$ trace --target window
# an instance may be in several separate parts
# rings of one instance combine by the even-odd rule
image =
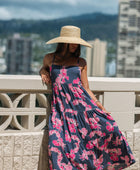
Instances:
[[[137,25],[140,29],[140,17],[138,17],[137,20]]]
[[[129,31],[128,34],[129,37],[137,37],[137,32],[133,31]]]
[[[140,71],[139,70],[135,70],[135,77],[140,77]]]
[[[136,15],[133,15],[129,16],[129,26],[134,27],[136,26]]]
[[[137,1],[137,9],[140,13],[140,2]]]
[[[119,66],[120,64],[122,67],[125,63],[125,59],[124,58],[118,61]]]
[[[8,49],[10,50],[12,46],[12,40],[8,40]]]
[[[121,70],[121,69],[117,71],[119,75],[120,74],[124,74],[124,70]]]
[[[132,0],[130,2],[130,8],[136,8],[137,4],[136,5],[136,1]]]
[[[140,66],[140,56],[137,56],[137,58],[135,62],[136,67],[137,66]]]
[[[126,77],[133,77],[133,70],[127,70],[126,73]]]

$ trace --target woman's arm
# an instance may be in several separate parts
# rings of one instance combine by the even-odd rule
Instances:
[[[81,81],[84,88],[88,93],[91,97],[94,102],[96,102],[97,106],[102,110],[105,111],[105,112],[110,114],[110,113],[106,111],[106,110],[103,106],[98,100],[90,89],[89,86],[87,74],[87,65],[85,60],[83,58],[81,61],[82,65],[81,63],[82,67],[81,72]]]
[[[43,61],[43,65],[40,70],[39,73],[41,77],[43,82],[47,84],[51,84],[50,73],[49,71],[50,57],[48,53],[44,58]]]

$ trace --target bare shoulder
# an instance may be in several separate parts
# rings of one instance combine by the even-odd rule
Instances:
[[[83,69],[87,64],[86,60],[84,58],[80,57],[79,58],[79,66]]]
[[[49,66],[52,64],[53,57],[54,53],[49,53],[45,55],[43,61],[44,65]]]

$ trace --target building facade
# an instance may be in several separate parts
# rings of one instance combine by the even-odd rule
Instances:
[[[30,38],[19,37],[21,36],[18,34],[14,34],[13,37],[9,38],[7,41],[6,56],[7,70],[7,74],[30,74],[31,72],[31,65],[32,47],[32,42]]]
[[[120,0],[119,3],[119,11],[118,30],[118,40],[117,59],[117,77],[140,77],[140,0]]]
[[[87,48],[86,55],[88,69],[87,72],[88,76],[103,77],[105,76],[105,64],[106,60],[107,48],[107,43],[99,40],[100,39],[96,39],[93,41],[89,41],[89,42],[92,46],[92,48]]]

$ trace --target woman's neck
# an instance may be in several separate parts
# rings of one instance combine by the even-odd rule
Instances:
[[[58,56],[64,59],[73,57],[74,55],[74,53],[66,52],[68,53],[63,54],[65,53],[62,53],[58,54]]]

